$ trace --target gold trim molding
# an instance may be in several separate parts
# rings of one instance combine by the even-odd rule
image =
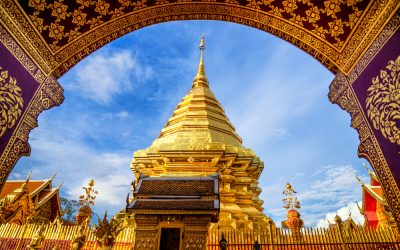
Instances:
[[[294,20],[285,19],[269,11],[263,11],[251,5],[252,1],[248,1],[248,6],[241,5],[235,1],[227,1],[223,2],[211,1],[194,2],[189,0],[175,2],[163,1],[152,7],[143,7],[121,15],[93,28],[68,42],[65,46],[51,49],[32,22],[16,1],[10,0],[0,0],[0,23],[6,27],[8,31],[45,74],[47,76],[52,75],[59,77],[85,57],[102,46],[132,31],[151,25],[168,21],[187,20],[220,20],[242,24],[265,31],[283,39],[305,51],[334,73],[340,71],[348,74],[357,63],[384,26],[396,12],[400,5],[397,0],[391,0],[371,1],[361,16],[353,26],[350,35],[346,40],[334,45],[315,33],[310,31]]]
[[[385,27],[369,49],[350,73],[348,77],[342,73],[338,73],[336,77],[330,85],[329,98],[331,102],[339,105],[342,109],[347,111],[351,117],[351,127],[355,128],[359,134],[360,142],[358,150],[358,155],[368,160],[374,169],[382,185],[385,196],[395,219],[398,227],[400,227],[400,190],[392,174],[378,142],[371,127],[369,125],[366,114],[363,111],[361,105],[358,101],[356,96],[353,90],[352,85],[368,64],[385,44],[390,37],[396,32],[400,25],[400,16],[396,14]]]
[[[63,90],[54,76],[46,77],[43,74],[23,51],[14,41],[4,29],[0,25],[0,41],[20,62],[24,67],[38,82],[39,86],[27,107],[13,133],[0,158],[0,191],[2,187],[18,159],[22,156],[26,156],[30,154],[30,148],[28,141],[30,131],[37,126],[37,118],[42,111],[49,109],[62,103],[64,99]]]

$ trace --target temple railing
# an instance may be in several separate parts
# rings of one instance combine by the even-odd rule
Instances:
[[[362,249],[400,249],[400,241],[396,241],[397,237],[396,233],[393,229],[389,227],[376,230],[359,227],[355,227],[351,229],[339,229],[337,226],[329,229],[319,228],[303,228],[299,235],[293,235],[290,230],[275,228],[271,230],[239,230],[225,231],[213,230],[208,233],[207,244],[207,249],[212,250],[220,249],[219,243],[223,234],[226,241],[228,250],[236,250],[255,249],[254,244],[257,239],[259,245],[259,249],[265,250],[292,249],[300,250],[307,249],[339,249],[343,250]],[[41,225],[37,224],[27,224],[23,225],[9,224],[0,224],[0,249],[27,249],[27,246]],[[44,225],[44,234],[45,238],[44,243],[43,250],[51,250],[56,246],[60,249],[70,249],[70,245],[73,240],[79,233],[79,226],[58,225]],[[113,250],[129,250],[133,249],[134,243],[134,228],[126,228],[118,235]],[[86,229],[86,243],[84,249],[97,249],[96,237],[91,230]]]
[[[42,225],[38,224],[26,224],[22,225],[12,224],[0,224],[0,249],[6,249],[25,250],[30,243],[35,234]],[[42,250],[51,250],[57,246],[59,250],[70,249],[70,245],[73,240],[79,233],[79,226],[60,225],[62,226],[46,224],[48,225],[44,225],[44,236],[45,238]],[[113,248],[114,250],[132,249],[134,242],[134,228],[126,228],[119,233]],[[91,230],[87,229],[85,230],[86,237],[86,242],[84,248],[85,250],[94,249],[98,249],[95,236]]]
[[[345,250],[360,249],[400,249],[400,241],[398,241],[396,233],[392,228],[370,229],[359,227],[355,227],[351,229],[344,229],[340,230],[337,226],[328,229],[324,228],[303,228],[299,235],[295,235],[289,230],[277,228],[270,230],[247,231],[245,230],[219,231],[217,230],[209,232],[207,244],[209,250],[220,249],[220,242],[223,236],[226,241],[228,250],[251,250],[255,249],[255,241],[257,241],[259,248],[264,250],[268,249],[294,249],[298,250],[303,249],[341,249]]]

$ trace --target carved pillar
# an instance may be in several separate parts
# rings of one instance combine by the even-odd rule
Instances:
[[[206,249],[207,243],[207,235],[210,223],[210,216],[186,216],[184,219],[185,228],[184,229],[184,250],[202,250]]]
[[[158,215],[135,215],[135,221],[136,225],[135,232],[135,241],[134,250],[156,250],[159,241],[158,236]]]
[[[19,45],[4,28],[0,25],[0,98],[0,136],[0,190],[14,166],[16,162],[21,156],[30,154],[30,148],[28,142],[29,132],[35,127],[37,127],[37,117],[42,111],[61,104],[63,100],[63,91],[56,78],[51,75],[45,75],[40,67],[33,62]]]
[[[331,102],[337,104],[343,109],[349,112],[351,117],[351,126],[358,131],[360,138],[360,144],[358,150],[359,156],[365,158],[370,162],[382,184],[385,195],[398,226],[400,225],[400,164],[400,121],[399,117],[400,95],[400,88],[399,84],[400,78],[400,32],[398,28],[400,24],[400,15],[398,11],[386,26],[348,76],[339,72],[330,87],[329,98]]]

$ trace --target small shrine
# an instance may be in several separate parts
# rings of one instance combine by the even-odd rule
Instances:
[[[393,217],[388,204],[384,195],[382,187],[379,180],[374,172],[367,168],[369,175],[370,179],[370,183],[364,183],[361,179],[357,177],[358,181],[359,181],[362,188],[362,204],[360,208],[360,213],[364,215],[365,221],[365,226],[370,228],[374,228],[391,227],[396,231],[396,224]]]
[[[9,223],[19,224],[32,223],[45,223],[53,221],[56,218],[62,215],[59,194],[59,190],[60,186],[53,188],[52,183],[53,177],[43,180],[30,180],[30,173],[26,180],[8,180],[1,191],[0,196],[0,224]]]
[[[206,249],[207,236],[210,224],[218,222],[219,209],[219,198],[218,175],[199,177],[152,177],[141,175],[140,176],[133,193],[133,198],[127,206],[127,212],[134,215],[136,237],[134,249]]]

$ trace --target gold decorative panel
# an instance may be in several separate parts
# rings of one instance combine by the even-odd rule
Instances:
[[[17,84],[17,80],[11,76],[9,76],[8,71],[4,70],[0,67],[0,137],[2,136],[7,128],[12,128],[15,124],[19,117],[21,116],[23,104],[23,99],[21,96],[21,88]]]
[[[251,26],[273,34],[297,46],[314,57],[334,73],[340,71],[347,73],[354,67],[363,53],[370,45],[382,27],[398,8],[398,0],[374,1],[352,0],[347,1],[331,0],[320,1],[316,0],[217,0],[209,1],[187,0],[140,0],[136,1],[120,0],[116,1],[102,0],[47,1],[41,0],[18,1],[0,0],[0,19],[35,61],[48,75],[53,73],[57,78],[90,53],[122,35],[146,26],[167,21],[186,20],[223,20]]]
[[[374,128],[379,130],[385,138],[390,140],[390,142],[400,145],[400,127],[397,125],[400,120],[400,55],[397,59],[389,61],[386,67],[387,70],[381,70],[379,75],[372,79],[372,84],[368,89],[368,97],[366,101],[367,113],[370,120],[372,121]]]

